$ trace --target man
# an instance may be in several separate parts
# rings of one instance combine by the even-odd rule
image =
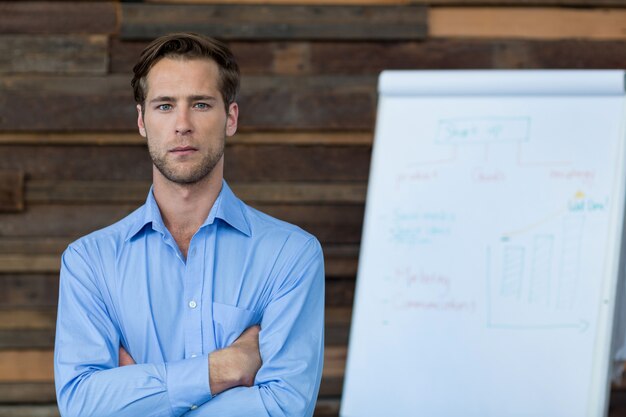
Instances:
[[[153,185],[144,205],[118,223],[72,242],[63,254],[55,352],[55,380],[59,407],[63,417],[132,416],[312,416],[319,387],[323,356],[323,313],[324,278],[322,252],[318,241],[303,230],[260,213],[237,199],[223,179],[225,137],[235,134],[239,110],[235,98],[239,83],[239,70],[230,51],[219,42],[194,34],[173,34],[155,40],[144,50],[134,70],[133,87],[137,104],[139,133],[146,138],[153,163]]]

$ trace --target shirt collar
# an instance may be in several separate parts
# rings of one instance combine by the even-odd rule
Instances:
[[[251,236],[251,228],[245,212],[244,203],[236,197],[224,179],[222,183],[222,188],[207,218],[201,227],[212,224],[217,217],[249,237]],[[163,234],[167,233],[161,214],[153,194],[153,187],[151,186],[145,203],[142,208],[143,212],[138,215],[136,221],[131,225],[126,240],[128,241],[136,235],[148,224],[152,223],[152,229]]]

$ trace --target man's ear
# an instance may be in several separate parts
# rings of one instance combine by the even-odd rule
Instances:
[[[147,137],[144,121],[143,119],[142,106],[141,104],[137,104],[136,108],[138,113],[137,124],[140,135],[145,138]]]
[[[235,102],[230,104],[227,115],[226,128],[226,136],[233,136],[236,132],[238,124],[238,106]]]

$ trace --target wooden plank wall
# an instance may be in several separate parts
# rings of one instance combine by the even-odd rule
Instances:
[[[375,116],[377,74],[383,69],[542,68],[626,68],[626,0],[226,0],[157,0],[141,2],[84,1],[54,2],[17,1],[0,3],[0,416],[57,416],[52,377],[52,353],[58,285],[59,254],[72,239],[122,218],[143,201],[150,182],[150,162],[142,139],[135,131],[135,112],[129,83],[132,64],[149,39],[169,31],[192,30],[220,37],[228,42],[241,62],[243,77],[240,132],[226,145],[226,177],[240,197],[266,212],[298,224],[320,237],[326,254],[327,286],[327,344],[325,368],[316,416],[338,415]],[[626,392],[615,385],[612,398],[612,416],[625,415]]]

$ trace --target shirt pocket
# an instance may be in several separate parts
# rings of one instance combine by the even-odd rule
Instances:
[[[258,319],[255,311],[217,302],[213,302],[213,312],[214,328],[216,341],[216,345],[218,349],[224,348],[232,344],[241,334],[244,330],[253,325],[258,323]]]

